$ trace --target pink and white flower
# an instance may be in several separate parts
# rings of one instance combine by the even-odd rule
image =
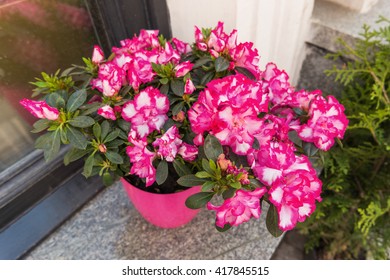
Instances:
[[[131,122],[133,128],[141,138],[146,136],[155,130],[159,131],[165,122],[168,118],[167,113],[169,109],[169,100],[165,95],[161,94],[159,90],[152,87],[148,87],[135,96],[134,100],[128,102],[123,105],[122,110],[122,117],[127,121]]]
[[[217,137],[220,141],[222,145],[227,145],[231,147],[236,154],[245,155],[253,144],[254,139],[254,135],[260,132],[261,121],[258,117],[258,114],[268,110],[268,101],[267,96],[263,93],[259,84],[241,75],[230,76],[210,82],[205,90],[200,93],[198,100],[188,112],[192,130],[198,134],[202,134],[206,131]]]
[[[260,217],[261,211],[260,198],[267,192],[266,188],[258,188],[253,191],[238,190],[233,197],[225,200],[221,206],[216,206],[209,202],[207,205],[208,210],[212,210],[216,211],[216,225],[222,229],[227,223],[232,226],[237,226],[245,222],[247,222],[253,217],[257,219]]]
[[[92,62],[96,64],[98,64],[104,60],[104,54],[102,50],[99,46],[95,45],[93,51],[92,58]]]
[[[189,94],[193,93],[196,89],[191,79],[187,79],[185,83],[184,92],[185,94]]]
[[[328,96],[328,101],[323,97],[318,95],[313,100],[308,113],[310,117],[307,123],[302,125],[298,130],[298,134],[304,141],[313,142],[316,146],[318,148],[325,151],[329,150],[334,144],[334,138],[343,138],[346,128],[348,124],[348,120],[344,113],[344,107],[332,96]]]
[[[126,72],[121,68],[117,66],[114,62],[106,62],[108,63],[101,64],[99,68],[98,77],[97,79],[92,80],[91,85],[92,83],[93,88],[96,88],[106,96],[111,97],[118,93],[122,86],[126,80],[126,75],[125,77]]]
[[[269,199],[277,208],[279,216],[279,228],[284,231],[293,229],[297,222],[302,222],[313,213],[316,207],[315,202],[321,200],[320,196],[322,183],[316,176],[315,173],[301,169],[297,169],[289,172],[282,177],[277,179],[273,184],[269,192]]]
[[[105,105],[97,110],[97,114],[101,115],[102,116],[107,119],[115,120],[117,119],[115,113],[114,109],[110,106],[109,105]]]
[[[179,64],[175,66],[174,71],[175,69],[175,76],[177,77],[181,77],[185,76],[188,72],[192,70],[193,64],[191,62],[187,61],[184,62]]]
[[[156,170],[153,165],[153,161],[157,155],[155,153],[148,150],[147,147],[147,143],[146,138],[138,138],[136,131],[131,130],[129,134],[128,141],[129,139],[130,145],[126,148],[126,152],[129,157],[132,166],[130,170],[130,174],[134,174],[142,178],[146,178],[146,185],[147,187],[151,185],[155,182],[156,176]]]
[[[178,151],[178,154],[182,156],[184,160],[189,161],[191,161],[190,162],[195,160],[198,154],[198,149],[196,146],[188,144],[184,142],[183,142]]]
[[[182,141],[180,138],[179,132],[176,126],[173,126],[167,130],[161,137],[157,139],[153,142],[153,146],[156,148],[158,147],[157,151],[157,155],[168,162],[173,162],[177,154],[182,143]]]
[[[38,118],[43,119],[53,120],[57,120],[59,116],[59,112],[58,109],[50,106],[44,101],[38,101],[30,100],[25,98],[20,101],[21,105],[25,108],[33,115]]]

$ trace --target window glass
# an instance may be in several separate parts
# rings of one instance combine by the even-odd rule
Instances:
[[[0,2],[0,172],[19,160],[34,149],[34,140],[38,135],[31,134],[32,125],[37,119],[19,105],[19,100],[23,98],[31,98],[33,86],[28,83],[39,77],[42,71],[53,73],[58,69],[64,69],[73,64],[82,64],[81,56],[90,57],[95,39],[92,24],[83,0],[6,0]]]

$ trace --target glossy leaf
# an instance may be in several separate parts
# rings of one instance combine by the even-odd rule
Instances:
[[[99,123],[96,123],[93,127],[93,133],[95,137],[95,138],[100,140],[101,134],[101,127]]]
[[[65,154],[64,159],[64,164],[67,165],[70,163],[79,159],[86,155],[88,153],[87,150],[83,150],[75,148],[72,148]]]
[[[186,165],[179,161],[175,159],[173,162],[173,166],[175,170],[180,177],[182,176],[191,174],[191,171]]]
[[[217,226],[216,225],[216,229],[220,232],[225,232],[231,228],[232,226],[229,224],[225,224],[223,228],[221,228]]]
[[[268,230],[274,237],[278,237],[282,235],[283,233],[283,231],[279,229],[278,224],[279,219],[278,217],[278,213],[276,207],[272,204],[271,203],[267,213],[266,220],[266,226]]]
[[[163,184],[166,180],[168,176],[168,165],[166,161],[165,160],[161,160],[157,167],[156,174],[156,181],[158,185],[159,185]]]
[[[67,130],[66,135],[70,143],[71,144],[76,148],[82,149],[83,150],[87,148],[88,142],[83,133],[79,130],[70,126],[68,126]]]
[[[219,141],[216,137],[209,134],[205,139],[204,144],[204,151],[207,158],[212,160],[215,161],[216,161],[219,155],[223,153],[222,145],[221,145]]]
[[[86,160],[84,165],[83,174],[86,178],[90,177],[92,175],[92,171],[94,166],[94,156],[92,153]]]
[[[95,120],[92,118],[88,116],[77,116],[77,117],[69,121],[69,125],[70,124],[75,127],[82,128],[90,127],[91,126],[95,124]]]
[[[34,133],[38,133],[41,132],[49,127],[50,123],[50,121],[46,119],[41,119],[37,121],[33,124],[34,129],[30,132]]]
[[[54,159],[58,153],[60,149],[61,140],[60,139],[60,134],[59,130],[57,130],[51,133],[51,141],[48,142],[44,149],[44,157],[47,162],[48,162]]]
[[[188,174],[190,175],[185,175],[181,177],[177,180],[177,183],[182,186],[189,187],[197,186],[201,185],[207,181],[209,181],[208,180],[201,178],[199,178],[192,174]]]
[[[236,66],[234,69],[239,73],[244,75],[248,78],[252,80],[256,80],[256,78],[247,68],[241,67]]]
[[[87,96],[86,90],[84,88],[73,93],[69,98],[67,104],[67,109],[69,112],[73,112],[77,110],[81,105],[85,103]]]
[[[109,161],[110,161],[115,164],[123,164],[123,159],[118,153],[108,150],[105,153],[105,155]]]
[[[174,94],[178,96],[183,96],[184,92],[184,85],[185,87],[184,81],[175,79],[171,81],[170,86]]]
[[[193,195],[188,198],[185,203],[188,208],[193,209],[198,209],[203,207],[211,200],[214,195],[214,193],[210,192],[201,192]]]
[[[229,67],[230,62],[225,58],[223,56],[219,56],[215,61],[215,68],[216,72],[222,72],[228,69]]]

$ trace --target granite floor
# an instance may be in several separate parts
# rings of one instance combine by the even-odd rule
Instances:
[[[282,238],[273,238],[265,228],[265,209],[260,220],[253,220],[229,231],[224,233],[219,233],[214,226],[214,213],[203,209],[196,218],[187,225],[176,229],[164,229],[158,228],[146,222],[138,213],[129,201],[125,192],[119,182],[105,190],[92,200],[75,215],[27,255],[24,259],[101,259],[105,260],[112,259],[259,259],[271,259]]]

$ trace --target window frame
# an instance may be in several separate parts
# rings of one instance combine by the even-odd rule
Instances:
[[[0,259],[20,259],[62,224],[86,203],[104,188],[100,178],[96,176],[88,179],[83,178],[81,174],[83,166],[83,160],[76,161],[68,166],[63,166],[63,156],[70,147],[62,147],[58,156],[52,161],[46,164],[42,151],[34,150],[23,158],[0,173],[0,249]],[[171,32],[168,8],[165,0],[115,0],[111,1],[83,0],[89,13],[98,43],[108,53],[112,46],[119,45],[120,40],[131,37],[142,29],[157,29],[166,37],[171,37]],[[43,216],[46,220],[42,221]]]

